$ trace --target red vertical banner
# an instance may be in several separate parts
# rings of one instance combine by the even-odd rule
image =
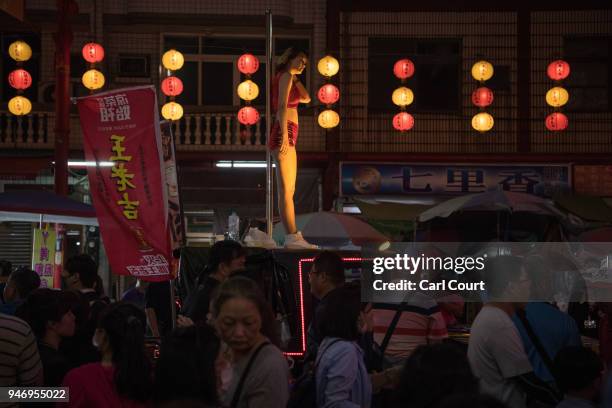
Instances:
[[[132,275],[144,280],[159,281],[171,278],[172,250],[168,225],[168,212],[161,144],[160,129],[156,96],[153,85],[109,91],[81,98],[77,102],[84,140],[85,160],[98,163],[88,173],[91,194],[98,219],[101,233],[112,272],[121,275]]]

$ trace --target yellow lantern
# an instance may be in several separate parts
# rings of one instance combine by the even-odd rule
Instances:
[[[32,109],[32,105],[29,99],[25,97],[21,96],[16,96],[9,100],[8,104],[8,108],[10,112],[14,115],[19,116],[26,115],[30,113]]]
[[[546,97],[546,101],[550,106],[555,107],[560,107],[564,105],[568,102],[569,98],[569,94],[567,90],[561,87],[553,87],[547,92]]]
[[[184,56],[178,51],[174,49],[170,49],[163,54],[162,59],[162,63],[165,68],[169,70],[174,71],[181,69],[184,63]]]
[[[96,90],[102,88],[105,83],[105,79],[103,74],[99,71],[94,69],[90,69],[83,74],[82,78],[82,82],[84,86],[88,89],[92,90]]]
[[[323,128],[328,129],[336,127],[339,124],[340,120],[339,114],[334,111],[329,109],[321,112],[318,117],[318,124]]]
[[[339,62],[333,56],[327,55],[320,60],[317,67],[320,74],[327,77],[331,77],[338,73],[339,69]]]
[[[11,43],[9,47],[9,54],[12,59],[18,62],[26,61],[30,59],[32,55],[32,51],[30,46],[26,43],[22,41],[16,41]]]
[[[490,79],[493,75],[494,71],[492,64],[486,61],[482,60],[475,63],[471,69],[471,73],[474,79],[478,81],[486,81]]]
[[[414,99],[414,95],[410,88],[404,87],[399,87],[393,92],[392,96],[392,100],[395,105],[402,107],[412,104]]]
[[[253,81],[249,80],[246,80],[238,85],[237,90],[238,96],[242,99],[246,101],[251,101],[257,98],[259,93],[259,89],[257,85]]]
[[[161,111],[162,115],[165,119],[174,121],[175,120],[179,120],[183,115],[183,109],[181,105],[175,102],[169,102],[164,104]]]
[[[485,112],[480,112],[473,117],[472,122],[472,127],[476,130],[480,132],[486,132],[493,128],[494,123],[494,119],[489,113]]]

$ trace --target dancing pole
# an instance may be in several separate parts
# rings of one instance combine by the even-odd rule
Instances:
[[[273,215],[273,182],[272,161],[271,152],[267,147],[270,133],[272,116],[271,111],[271,98],[270,91],[272,66],[273,64],[273,50],[272,27],[272,14],[270,9],[266,9],[266,14],[266,131],[266,191],[266,223],[267,233],[271,238],[273,227],[272,223]]]

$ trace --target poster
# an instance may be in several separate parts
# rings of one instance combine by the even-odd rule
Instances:
[[[40,288],[54,288],[54,282],[55,261],[56,251],[56,231],[47,229],[35,228],[33,232],[33,238],[32,269],[40,276],[41,282]]]
[[[184,232],[182,219],[179,193],[178,176],[174,143],[170,122],[164,121],[161,124],[162,152],[164,167],[165,186],[168,203],[168,219],[172,249],[175,250],[181,247],[184,243]]]
[[[168,201],[166,196],[164,162],[163,164],[158,107],[154,86],[140,86],[101,93],[77,99],[77,104],[84,137],[85,160],[100,163],[89,169],[88,174],[93,202],[99,222],[100,230],[112,272],[121,275],[131,275],[147,281],[161,281],[171,278],[172,250],[168,222]]]

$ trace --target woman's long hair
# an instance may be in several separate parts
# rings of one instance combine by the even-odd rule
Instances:
[[[217,381],[215,369],[216,360],[220,349],[220,341],[215,334],[213,329],[207,325],[201,325],[176,329],[163,339],[161,347],[161,353],[156,365],[154,396],[157,403],[174,400],[189,399],[202,401],[213,406],[218,405],[217,386]]]
[[[308,55],[303,51],[294,47],[290,47],[284,51],[282,55],[278,57],[276,62],[275,73],[280,73],[278,72],[286,71],[288,66],[293,59],[300,55]]]
[[[151,385],[151,363],[145,351],[144,338],[146,323],[146,318],[144,312],[134,305],[122,301],[109,306],[101,313],[98,323],[98,328],[104,330],[112,351],[112,361],[115,369],[114,380],[118,394],[127,398],[138,401],[146,401],[150,399]]]
[[[280,346],[280,339],[276,324],[276,320],[271,307],[266,300],[263,294],[255,281],[245,277],[237,276],[223,282],[216,290],[216,294],[212,304],[212,313],[215,318],[218,317],[220,311],[224,303],[233,298],[243,298],[252,302],[258,309],[262,321],[261,333],[265,336],[276,346]]]

